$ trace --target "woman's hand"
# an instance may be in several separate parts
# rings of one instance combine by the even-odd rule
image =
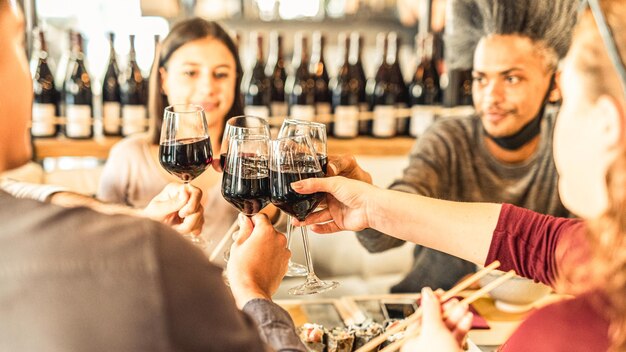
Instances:
[[[468,332],[471,327],[472,319],[472,313],[468,311],[468,306],[464,304],[460,304],[457,300],[451,300],[443,305],[443,310],[438,297],[434,294],[430,288],[422,288],[421,306],[423,314],[421,321],[421,331],[418,336],[407,341],[403,346],[402,352],[431,351],[453,352],[462,351],[461,347]],[[420,329],[420,323],[412,324],[408,329],[408,333]],[[447,313],[447,318],[443,321],[442,310]]]
[[[329,233],[344,230],[349,230],[358,231],[371,226],[370,225],[368,213],[371,209],[372,205],[376,198],[377,193],[380,189],[366,183],[348,179],[344,177],[330,177],[326,178],[311,178],[292,183],[292,188],[297,192],[303,194],[309,194],[318,192],[322,192],[326,193],[326,200],[327,208],[311,214],[304,222],[295,222],[299,225],[313,225],[312,230],[318,233]]]
[[[170,226],[182,234],[191,234],[198,235],[201,233],[204,222],[204,210],[201,203],[202,195],[202,191],[196,187],[190,184],[170,183],[156,196],[155,196],[145,208],[139,211],[139,215],[158,221]]]

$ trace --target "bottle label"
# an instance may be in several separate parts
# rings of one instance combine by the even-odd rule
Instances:
[[[91,107],[88,105],[66,105],[66,136],[72,138],[83,138],[90,137],[92,133],[92,124]]]
[[[318,122],[329,124],[332,120],[332,107],[330,103],[317,103],[315,104],[316,114],[316,118]]]
[[[103,128],[106,133],[111,134],[115,134],[119,133],[119,129],[121,121],[121,104],[117,102],[103,102]]]
[[[290,117],[294,119],[302,120],[307,121],[314,121],[315,115],[315,106],[311,105],[292,105],[290,111]]]
[[[146,107],[142,105],[124,105],[122,108],[122,134],[125,136],[146,131],[148,121],[146,117]]]
[[[410,135],[414,137],[418,137],[424,134],[424,133],[434,122],[437,115],[438,107],[436,106],[414,105],[411,109],[410,131]]]
[[[270,117],[270,111],[268,107],[266,106],[261,106],[254,105],[250,106],[246,106],[244,109],[244,114],[247,115],[258,117],[266,119]]]
[[[336,137],[345,138],[352,138],[358,136],[358,124],[359,110],[358,106],[337,106],[335,109],[334,134]]]
[[[372,132],[375,137],[391,137],[395,136],[396,132],[396,110],[395,106],[389,105],[379,105],[375,107],[373,113],[373,125]]]
[[[44,104],[34,103],[32,111],[32,119],[31,134],[34,136],[53,136],[56,132],[55,126],[56,122],[55,111],[55,104]]]
[[[288,107],[287,103],[283,102],[272,102],[270,106],[271,114],[272,117],[279,117],[283,118],[287,116],[288,114]]]

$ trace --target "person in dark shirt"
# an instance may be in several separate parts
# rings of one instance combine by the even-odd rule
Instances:
[[[507,351],[626,351],[626,65],[626,2],[619,0],[588,0],[589,7],[580,14],[572,45],[564,62],[561,84],[564,98],[555,130],[554,143],[555,163],[560,176],[558,184],[563,204],[580,219],[559,218],[540,214],[508,204],[482,203],[459,203],[377,188],[366,183],[339,177],[303,180],[291,186],[300,193],[327,192],[327,208],[311,215],[306,221],[318,233],[373,228],[401,239],[446,252],[477,264],[487,264],[499,259],[502,270],[514,270],[519,275],[548,284],[575,297],[535,310],[518,328],[500,350]],[[404,345],[404,351],[461,351],[459,342],[469,327],[467,315],[454,321],[443,322],[440,303],[430,289],[424,288],[422,301],[423,313],[421,335]]]
[[[0,336],[0,351],[305,351],[287,312],[272,302],[271,298],[286,271],[290,255],[283,235],[275,231],[264,215],[240,219],[240,232],[232,247],[227,277],[232,290],[223,285],[222,270],[209,263],[202,252],[169,227],[151,220],[125,215],[106,215],[85,207],[63,207],[34,200],[16,198],[0,189]],[[24,20],[16,0],[0,0],[0,96],[0,172],[11,170],[27,162],[31,155],[27,124],[31,115],[32,85],[24,49]]]

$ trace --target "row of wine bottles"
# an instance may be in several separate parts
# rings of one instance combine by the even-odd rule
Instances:
[[[405,82],[400,69],[399,56],[400,40],[395,32],[377,34],[375,59],[379,61],[375,75],[368,79],[365,74],[362,61],[364,37],[356,31],[349,33],[339,33],[338,40],[340,63],[335,77],[330,78],[324,57],[325,37],[321,32],[313,32],[310,56],[307,36],[300,32],[295,35],[291,74],[287,74],[283,50],[283,37],[277,32],[270,32],[267,65],[264,56],[264,36],[257,32],[251,32],[251,50],[255,59],[251,68],[245,72],[242,82],[242,92],[246,114],[264,117],[285,117],[324,122],[328,127],[328,134],[340,138],[352,138],[360,135],[387,138],[399,135],[419,136],[435,119],[437,109],[430,107],[442,105],[443,97],[438,68],[438,59],[433,56],[435,37],[430,32],[417,35],[418,65],[411,81]],[[56,88],[52,71],[47,63],[48,53],[43,31],[38,30],[35,54],[38,60],[33,76],[34,86],[33,118],[31,132],[34,137],[51,137],[62,133],[69,138],[93,138],[94,130],[92,81],[86,68],[82,36],[76,32],[70,31],[71,56],[66,69],[62,87]],[[102,85],[102,118],[103,134],[110,136],[125,136],[147,130],[147,81],[142,75],[135,58],[134,36],[130,35],[129,63],[122,73],[118,68],[112,32],[109,36],[110,49],[109,61]],[[465,75],[454,80],[451,72],[446,94],[453,90],[456,105],[471,105],[471,77]],[[65,116],[65,123],[59,125],[57,116]]]
[[[407,84],[403,78],[398,57],[400,41],[396,32],[378,33],[376,57],[379,61],[375,76],[367,80],[362,63],[363,37],[357,32],[338,34],[338,41],[341,61],[335,77],[330,79],[324,57],[325,36],[319,32],[312,33],[312,53],[309,58],[307,37],[301,31],[295,35],[292,63],[292,74],[287,75],[282,50],[282,36],[275,32],[270,32],[268,63],[263,62],[264,37],[259,33],[253,32],[249,41],[254,59],[253,67],[245,74],[242,84],[246,114],[264,117],[271,116],[277,117],[286,116],[298,119],[325,122],[328,126],[329,134],[339,138],[351,138],[362,135],[384,138],[407,135],[418,136],[434,121],[437,110],[429,107],[441,105],[443,97],[437,65],[433,57],[434,35],[429,33],[417,35],[419,62],[412,81]],[[461,104],[471,105],[471,77],[464,76],[462,84],[453,85]]]
[[[70,44],[71,54],[66,69],[66,75],[61,89],[57,90],[53,73],[48,63],[48,50],[43,30],[37,30],[34,55],[39,57],[33,76],[34,98],[33,104],[31,133],[32,137],[53,137],[62,132],[66,137],[76,139],[88,139],[94,136],[94,120],[93,115],[94,99],[92,89],[92,80],[86,68],[82,34],[70,30]],[[134,35],[129,36],[130,43],[129,62],[123,73],[118,68],[114,44],[114,33],[109,33],[110,50],[109,61],[102,88],[102,116],[103,134],[113,136],[128,135],[147,130],[146,102],[147,98],[147,84],[137,64],[134,43]],[[56,116],[65,116],[65,124],[59,124]]]

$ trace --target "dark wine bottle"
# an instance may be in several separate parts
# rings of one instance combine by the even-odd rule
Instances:
[[[295,37],[294,44],[294,51],[292,61],[293,74],[288,76],[286,86],[286,92],[288,101],[290,117],[297,119],[309,121],[313,121],[315,117],[315,81],[309,72],[309,63],[307,47],[307,39],[302,32],[298,32]]]
[[[242,92],[244,96],[244,101],[245,105],[244,112],[247,115],[255,116],[267,119],[270,115],[270,80],[265,74],[265,67],[263,51],[263,36],[257,32],[250,33],[250,40],[249,44],[252,49],[252,53],[255,58],[252,69],[247,72],[242,82]]]
[[[377,49],[378,57],[382,58],[374,78],[368,81],[368,94],[370,98],[373,113],[372,136],[380,138],[387,138],[395,136],[397,131],[396,124],[396,106],[398,93],[397,88],[391,78],[391,68],[388,64],[387,56],[389,51],[388,50],[387,34],[383,33],[379,33],[377,37]]]
[[[93,97],[91,87],[91,79],[86,68],[84,57],[83,43],[83,39],[80,33],[72,32],[72,55],[68,64],[69,70],[68,78],[64,82],[63,98],[65,105],[66,124],[64,130],[66,137],[76,139],[85,139],[92,138],[94,134],[93,127]]]
[[[357,31],[351,33],[350,38],[349,68],[352,79],[357,88],[359,96],[359,112],[362,113],[368,112],[370,108],[367,98],[366,89],[367,78],[366,78],[362,63],[363,37]],[[371,135],[371,119],[367,119],[359,117],[359,135]]]
[[[395,31],[388,34],[388,44],[387,63],[390,68],[390,74],[389,79],[391,83],[391,88],[396,90],[396,101],[395,105],[398,113],[406,110],[408,102],[408,90],[402,74],[399,59],[400,39]],[[408,135],[409,123],[409,113],[403,113],[396,116],[396,134],[401,136]]]
[[[331,93],[329,89],[329,77],[324,57],[325,39],[324,35],[319,31],[315,31],[312,36],[313,40],[312,47],[312,56],[309,71],[315,82],[315,112],[320,122],[326,123],[326,129],[328,134],[332,134],[331,122],[332,118],[331,101]]]
[[[265,72],[270,81],[270,112],[271,116],[282,117],[286,117],[288,113],[287,103],[285,99],[285,82],[287,78],[283,56],[282,37],[278,32],[272,31],[270,34],[270,42],[268,62]]]
[[[353,75],[354,71],[350,69],[349,57],[350,47],[350,43],[345,33],[339,33],[338,44],[341,57],[343,57],[343,61],[338,71],[336,78],[333,79],[332,88],[332,102],[334,113],[333,135],[337,138],[353,138],[357,136],[359,131],[358,119],[359,117],[359,87],[357,81]]]
[[[102,94],[102,100],[103,134],[109,136],[119,136],[122,134],[121,125],[121,92],[119,80],[119,73],[114,45],[115,37],[114,33],[108,33],[109,45],[109,60],[103,81]]]
[[[34,102],[33,100],[31,135],[34,137],[55,137],[58,133],[59,129],[55,119],[58,114],[59,98],[59,94],[55,86],[55,80],[47,61],[48,57],[48,51],[44,33],[42,29],[37,29],[35,39],[35,55],[37,55],[37,63],[33,78]]]
[[[135,39],[135,35],[130,35],[129,38],[130,43],[129,60],[128,64],[121,77],[122,130],[122,135],[127,136],[132,134],[146,131],[148,123],[146,108],[147,90],[147,84],[143,77],[140,69],[136,61],[136,55],[134,43]]]
[[[439,80],[439,76],[433,56],[434,36],[429,33],[425,33],[416,35],[416,44],[418,48],[419,60],[413,79],[409,87],[409,97],[411,108],[410,135],[414,137],[418,137],[422,135],[427,128],[434,122],[437,112],[437,107],[441,99],[441,92]]]

